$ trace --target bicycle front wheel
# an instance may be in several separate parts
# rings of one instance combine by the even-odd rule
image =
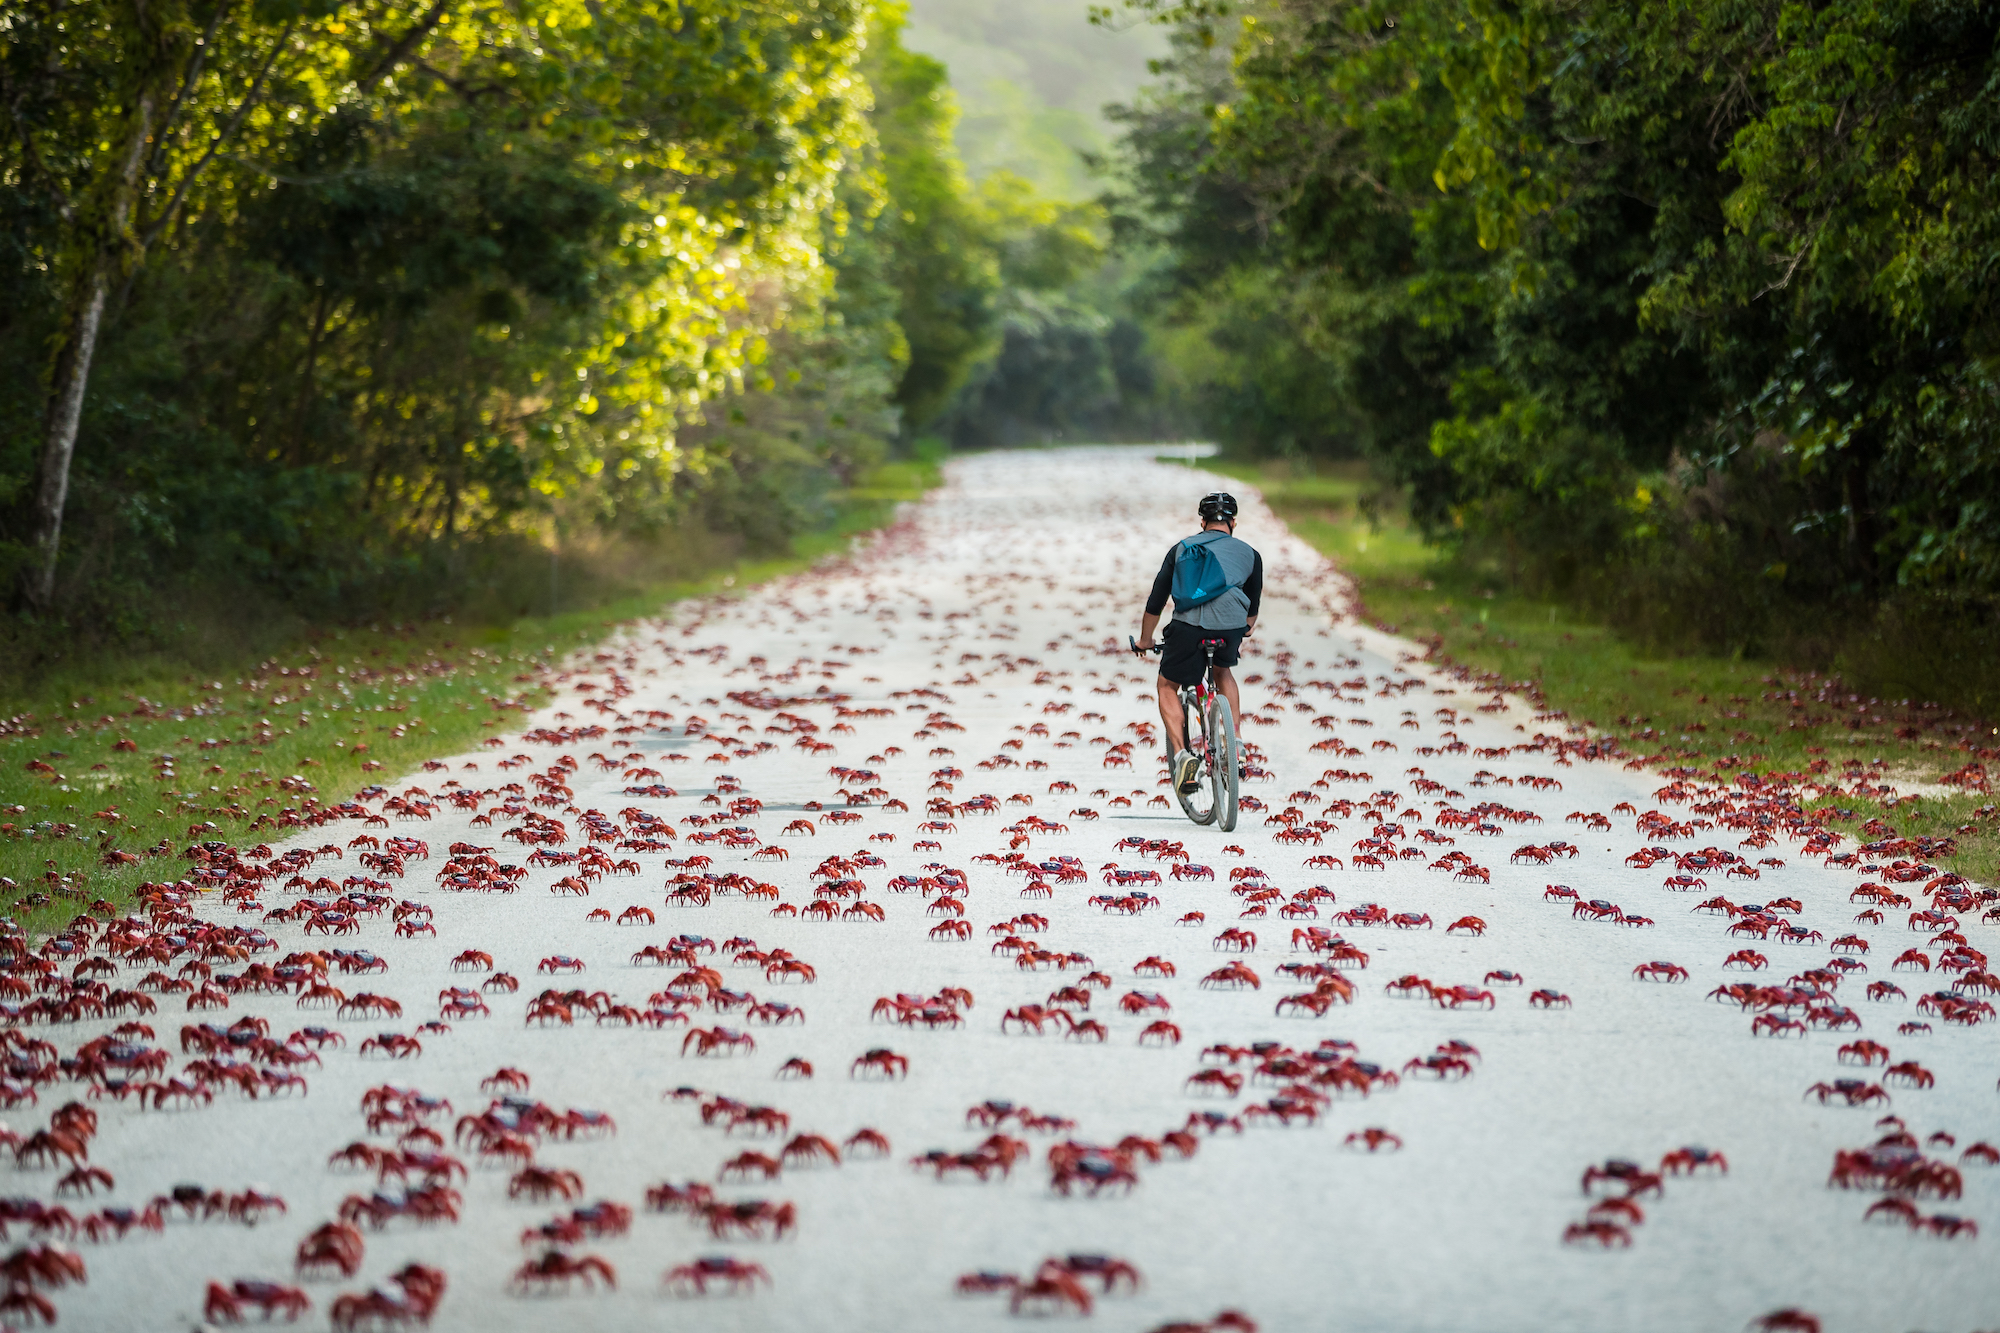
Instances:
[[[1218,692],[1211,701],[1207,723],[1207,784],[1210,790],[1209,803],[1213,820],[1223,833],[1235,831],[1239,812],[1240,755],[1238,738],[1228,700]]]
[[[1175,795],[1185,815],[1195,824],[1205,826],[1214,823],[1218,815],[1214,788],[1208,770],[1207,754],[1210,748],[1206,713],[1186,706],[1184,695],[1184,735],[1187,748],[1197,758],[1197,781],[1192,790],[1184,791],[1175,784]]]

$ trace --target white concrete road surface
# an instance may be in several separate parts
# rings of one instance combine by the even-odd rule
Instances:
[[[254,1228],[209,1220],[80,1248],[90,1282],[52,1293],[64,1328],[106,1331],[194,1327],[208,1280],[290,1280],[297,1243],[373,1180],[327,1167],[337,1149],[397,1139],[366,1131],[363,1091],[387,1083],[450,1099],[443,1148],[470,1164],[457,1224],[388,1223],[351,1280],[303,1282],[320,1327],[336,1294],[366,1290],[413,1260],[448,1274],[433,1329],[939,1330],[1012,1327],[1006,1295],[956,1296],[955,1279],[978,1269],[1029,1275],[1048,1256],[1106,1253],[1136,1265],[1143,1285],[1096,1301],[1095,1325],[1135,1333],[1236,1308],[1267,1330],[1729,1333],[1782,1306],[1814,1311],[1831,1333],[2000,1327],[2000,1168],[1962,1163],[1963,1198],[1914,1206],[1974,1219],[1988,1234],[1951,1241],[1862,1217],[1881,1194],[1827,1188],[1835,1151],[1873,1144],[1893,1112],[1938,1162],[2000,1137],[2000,1023],[1897,1031],[1950,977],[1901,909],[1856,926],[1858,873],[1826,866],[1780,825],[1767,848],[1718,822],[1748,800],[1663,799],[1660,776],[1522,747],[1570,733],[1423,666],[1407,645],[1347,620],[1343,580],[1247,494],[1240,533],[1266,556],[1264,611],[1241,671],[1261,804],[1228,836],[1162,806],[1151,669],[1120,653],[1157,564],[1213,478],[1108,448],[981,455],[952,463],[946,487],[850,560],[629,628],[523,728],[604,728],[566,745],[512,735],[391,785],[437,801],[435,818],[320,829],[277,848],[400,835],[427,842],[391,894],[432,908],[436,935],[399,940],[386,913],[343,939],[266,926],[280,950],[372,950],[387,972],[329,981],[400,1001],[402,1019],[340,1018],[283,994],[237,994],[226,1011],[184,1016],[174,994],[148,1019],[183,1078],[182,1023],[264,1017],[277,1037],[314,1022],[344,1034],[300,1097],[218,1093],[211,1107],[154,1111],[104,1098],[90,1160],[116,1176],[116,1191],[66,1207],[138,1206],[178,1184],[274,1190],[289,1211]],[[1455,1039],[1477,1047],[1469,1076],[1329,1096],[1319,1120],[1202,1136],[1193,1160],[1138,1161],[1136,1188],[1068,1199],[1051,1191],[1050,1145],[1158,1137],[1208,1109],[1236,1115],[1277,1095],[1281,1080],[1253,1077],[1236,1097],[1189,1087],[1211,1062],[1205,1047],[1269,1042],[1309,1053],[1331,1038],[1393,1071]],[[576,1205],[509,1201],[511,1171],[451,1141],[455,1119],[486,1107],[480,1081],[505,1065],[528,1073],[533,1100],[610,1115],[616,1135],[538,1142],[536,1164],[578,1174],[582,1196],[633,1207],[629,1233],[569,1247],[615,1266],[617,1290],[515,1294],[523,1233]],[[696,1005],[677,1026],[525,1022],[542,989],[580,987],[642,1010],[680,971],[630,961],[682,933],[785,949],[817,971],[809,985],[704,954],[725,987],[803,1007],[803,1024],[761,1025]],[[587,898],[550,891],[581,865],[533,867],[513,894],[444,890],[433,881],[457,842],[523,863],[506,799],[565,756],[577,762],[553,805],[524,807],[564,823],[568,854],[595,845],[639,870],[591,878]],[[1864,937],[1866,970],[1837,988],[1861,1030],[1754,1039],[1750,1012],[1706,999],[1735,948],[1767,954],[1766,984],[1830,963],[1832,939]],[[1667,1179],[1622,1248],[1564,1245],[1585,1167],[1619,1157],[1645,1164],[1692,1143],[1727,1154],[1729,1173]],[[777,902],[807,908],[822,857],[878,856],[854,872],[884,919],[820,922],[726,890],[702,905],[668,906],[671,856],[778,886]],[[1075,1122],[1066,1134],[1006,1131],[1032,1147],[1008,1177],[936,1179],[909,1159],[982,1142],[966,1110],[991,1098]],[[797,1207],[790,1238],[716,1241],[687,1217],[645,1211],[648,1187],[683,1181]],[[1274,1013],[1278,997],[1311,989],[1276,969],[1313,960],[1291,934],[1330,925],[1369,955],[1352,1000],[1319,1018]],[[450,964],[474,948],[522,982],[401,1061],[359,1053],[367,1036],[415,1033],[445,988],[485,981]],[[889,1158],[787,1168],[767,1184],[718,1183],[724,1161],[807,1132],[844,1140],[865,1126],[889,1138]],[[1862,1036],[1936,1076],[1868,1110],[1806,1098],[1814,1083],[1884,1076],[1835,1057]],[[1098,908],[1104,865],[1168,871],[1174,864],[1116,844],[1169,839],[1216,877],[1146,886],[1161,906],[1130,915]],[[1001,1017],[1093,972],[1103,1042],[1003,1032]],[[1708,868],[1700,893],[1662,887],[1675,865],[1626,866],[1644,845],[1782,860],[1751,881]],[[1820,935],[1799,946],[1727,936],[1729,917],[1689,910],[1715,893],[1742,903],[1798,898],[1782,915]],[[1026,878],[990,861],[1030,814],[1064,829],[1028,832],[1028,857],[1076,856],[1090,878],[1024,899]],[[759,1263],[770,1280],[746,1295],[673,1296],[662,1274],[709,1254]],[[889,886],[936,863],[965,871],[969,941],[932,939],[934,895]],[[963,1027],[928,1030],[870,1020],[878,996],[970,990]],[[786,1138],[708,1126],[678,1086],[785,1111]],[[1023,971],[988,929],[1025,912],[1049,919],[1033,942],[1091,963]],[[762,802],[744,846],[693,842],[720,786]],[[1255,931],[1257,989],[1203,988],[1229,926]],[[673,823],[671,852],[589,842],[588,810],[636,838],[635,810]],[[1164,996],[1181,1044],[1147,1047],[1117,999],[1135,990]],[[1493,991],[1490,1011],[1385,994],[1403,974]],[[1543,895],[1556,882],[1656,921],[1648,927],[1586,922]],[[754,1036],[754,1054],[684,1058],[684,1033],[722,1025]],[[1373,792],[1382,822],[1402,826],[1380,871],[1356,867]],[[1433,928],[1334,925],[1332,914],[1368,904],[1429,917]],[[53,1084],[6,1118],[25,1136],[82,1085]],[[906,1079],[850,1079],[854,1058],[882,1046],[909,1058]],[[1286,806],[1327,824],[1320,845],[1276,842]],[[0,1192],[53,1202],[58,1171],[21,1169]],[[1677,839],[1640,831],[1622,805],[1704,825]],[[1240,867],[1258,867],[1276,893],[1247,921]],[[70,1052],[116,1022],[30,1032]],[[1636,981],[1634,967],[1657,959],[1687,968],[1684,984]],[[926,801],[984,796],[1000,811],[929,815]],[[1484,884],[1428,868],[1453,851],[1491,872]],[[1361,1151],[1347,1137],[1374,1126],[1400,1137],[1401,1150]],[[1279,913],[1314,884],[1330,890],[1313,920]],[[1517,847],[1576,846],[1552,865],[1509,863]],[[309,875],[365,875],[351,847]],[[1484,801],[1496,836],[1448,821]],[[208,919],[249,922],[211,892],[196,907]],[[1869,1003],[1864,985],[1894,979],[1908,1000]],[[1890,969],[1913,946],[1935,965],[1927,975]],[[582,960],[580,974],[537,975],[554,954]],[[1171,980],[1134,977],[1151,955],[1175,964]],[[1990,951],[1996,930],[1966,918],[1970,946]],[[590,921],[639,906],[656,924]],[[1530,1007],[1540,987],[1567,995],[1568,1008]],[[778,1077],[790,1057],[811,1062],[811,1080]],[[1483,918],[1485,934],[1446,933],[1463,916]],[[130,988],[152,963],[107,979]]]

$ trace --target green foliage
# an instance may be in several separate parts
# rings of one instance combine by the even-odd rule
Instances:
[[[890,254],[884,271],[899,293],[898,317],[908,340],[908,365],[896,394],[906,435],[931,429],[961,447],[1143,435],[1158,428],[1160,411],[1144,332],[1126,317],[1116,267],[1107,263],[1103,214],[1098,205],[1062,202],[1013,172],[995,169],[970,188],[952,145],[956,103],[942,64],[896,47],[878,46],[871,54],[884,179],[896,206],[881,228]]]
[[[906,420],[933,415],[989,340],[996,263],[953,151],[943,69],[900,47],[901,10],[869,0],[617,0],[260,3],[208,0],[56,8],[0,2],[0,349],[22,373],[0,388],[0,574],[31,559],[33,486],[50,395],[93,272],[114,272],[83,408],[54,605],[6,627],[9,669],[40,670],[72,648],[157,642],[152,606],[220,598],[260,615],[519,614],[535,604],[547,549],[623,552],[637,574],[786,550],[797,533],[835,520],[841,491],[880,463]]]
[[[1107,227],[1101,208],[1090,198],[1100,189],[1097,168],[1108,141],[1101,105],[1136,89],[1160,40],[1144,27],[1115,32],[1095,27],[1070,0],[1028,0],[999,8],[966,0],[912,0],[907,43],[950,65],[950,88],[936,62],[906,60],[910,137],[930,140],[929,158],[976,182],[969,206],[956,203],[958,191],[936,191],[953,206],[916,212],[919,233],[907,247],[906,287],[932,319],[911,328],[912,366],[906,385],[905,431],[931,430],[963,447],[1092,439],[1145,439],[1184,430],[1171,386],[1162,382],[1152,332],[1135,313],[1128,289],[1137,266],[1106,254]],[[888,158],[893,192],[921,199],[926,193],[894,185],[899,162]],[[923,332],[940,355],[925,357]]]
[[[1109,303],[1090,288],[1106,267],[1101,212],[1095,205],[1061,203],[1041,195],[1026,179],[998,170],[980,183],[977,193],[984,239],[994,253],[1000,285],[993,303],[998,336],[939,426],[960,446],[973,447],[1116,437],[1128,423],[1128,381],[1136,368],[1119,360],[1118,349],[1134,347],[1137,330],[1127,322],[1121,325],[1102,308]]]
[[[1071,0],[1014,0],[1001,6],[988,0],[911,0],[908,44],[948,65],[962,114],[956,133],[958,151],[975,182],[1002,171],[1027,179],[1039,194],[1069,203],[1092,199],[1101,188],[1086,160],[1107,151],[1111,138],[1100,110],[1108,103],[1128,100],[1148,76],[1147,63],[1163,46],[1157,34],[1142,24],[1115,31],[1090,25],[1085,8]]]
[[[563,580],[581,579],[595,595],[591,609],[555,608],[502,625],[470,626],[451,620],[331,629],[260,619],[256,644],[200,633],[166,652],[66,663],[37,682],[0,670],[0,911],[34,928],[57,929],[95,897],[123,903],[141,881],[165,878],[160,843],[181,849],[196,829],[248,844],[271,835],[272,819],[341,797],[374,778],[411,773],[422,761],[465,751],[549,697],[551,677],[571,654],[588,650],[635,620],[667,614],[678,599],[716,595],[788,573],[888,522],[897,504],[918,500],[941,480],[937,442],[919,443],[912,459],[865,471],[834,495],[827,528],[799,536],[778,559],[734,562],[698,580],[658,580],[639,590],[620,587],[615,574],[568,556]],[[138,857],[121,863],[107,851]]]
[[[882,169],[895,210],[887,223],[888,272],[900,295],[901,323],[909,344],[909,362],[895,396],[912,430],[926,426],[941,412],[987,344],[992,316],[989,304],[999,279],[953,143],[956,106],[944,65],[885,41],[871,50],[868,71],[875,86]]]
[[[1363,465],[1210,459],[1189,464],[1253,485],[1290,531],[1335,560],[1355,582],[1358,607],[1373,622],[1429,647],[1434,661],[1467,667],[1484,681],[1526,695],[1542,705],[1544,726],[1586,725],[1658,767],[1705,766],[1726,782],[1744,768],[1816,773],[1849,786],[1825,804],[1858,812],[1842,826],[1880,816],[1910,835],[1954,836],[1960,850],[1943,864],[1989,884],[2000,869],[2000,828],[1989,793],[1955,792],[1938,781],[1964,764],[1982,729],[1974,719],[1915,699],[1938,696],[1901,689],[1858,689],[1854,677],[1780,668],[1728,654],[1657,653],[1566,605],[1509,591],[1493,572],[1469,567],[1429,546]],[[1852,785],[1857,780],[1900,787],[1899,796],[1870,798]],[[1897,656],[1896,670],[1925,666],[1926,654]]]
[[[1216,437],[1250,454],[1368,455],[1408,489],[1411,513],[1431,539],[1525,588],[1577,599],[1656,639],[1860,662],[1881,625],[1935,625],[1966,670],[1938,684],[1962,699],[2000,700],[2000,673],[1974,665],[2000,599],[1994,309],[1987,272],[2000,248],[1992,157],[2000,9],[1932,0],[1841,0],[1815,6],[1694,0],[1655,5],[1285,0],[1232,14],[1229,3],[1136,1],[1174,34],[1161,85],[1127,109],[1120,233],[1138,248],[1161,247],[1153,299],[1187,335],[1172,360]]]
[[[975,180],[1001,173],[1020,176],[1057,199],[1079,200],[1091,197],[1097,188],[1089,163],[1108,148],[1104,127],[1097,117],[1078,110],[1039,104],[1033,89],[997,76],[978,86],[977,106],[964,113],[955,139]],[[967,81],[955,74],[954,87],[964,87]]]

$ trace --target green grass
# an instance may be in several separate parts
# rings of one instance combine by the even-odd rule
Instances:
[[[916,441],[914,459],[888,463],[874,470],[862,484],[833,493],[838,515],[826,529],[795,538],[794,551],[809,560],[845,547],[856,535],[888,525],[898,504],[917,501],[941,482],[941,467],[949,448],[940,441],[925,439]]]
[[[1852,835],[1869,818],[1881,818],[1906,836],[1956,836],[1958,855],[1933,860],[1987,884],[2000,868],[2000,843],[1990,797],[1936,788],[1939,779],[1968,763],[1967,744],[1997,744],[1992,726],[1902,701],[1852,699],[1835,678],[1787,668],[1784,664],[1701,655],[1654,656],[1568,607],[1512,594],[1482,571],[1466,569],[1424,543],[1363,465],[1341,465],[1302,475],[1287,465],[1208,459],[1193,465],[1254,484],[1292,531],[1339,564],[1356,581],[1367,615],[1388,630],[1433,645],[1433,656],[1503,680],[1558,713],[1613,737],[1657,771],[1700,768],[1728,779],[1743,769],[1799,773],[1851,789],[1855,781],[1929,790],[1920,799],[1894,801],[1845,796],[1810,803],[1854,810],[1855,818],[1837,825]]]
[[[214,838],[247,845],[291,835],[273,822],[346,799],[369,782],[397,783],[434,756],[461,752],[510,727],[548,697],[545,681],[559,662],[633,620],[657,615],[676,601],[754,584],[798,570],[890,520],[896,503],[919,498],[940,480],[941,449],[929,449],[912,462],[886,464],[859,486],[835,495],[836,519],[826,530],[800,536],[785,558],[743,562],[583,610],[489,626],[453,625],[450,620],[387,628],[320,628],[279,652],[219,669],[153,658],[93,681],[78,674],[5,699],[0,722],[0,910],[33,931],[58,928],[98,898],[125,908],[140,882],[180,879],[193,867],[181,855],[191,842]],[[346,842],[353,825],[326,826],[324,841]],[[136,863],[108,864],[108,852],[139,856]],[[481,760],[488,785],[500,777],[490,761]],[[417,825],[393,831],[423,836]]]

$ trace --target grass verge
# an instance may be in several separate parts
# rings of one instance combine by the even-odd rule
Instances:
[[[1533,698],[1547,711],[1611,737],[1657,773],[1732,782],[1741,772],[1790,773],[1841,788],[1807,804],[1853,812],[1835,823],[1862,841],[1881,834],[1863,830],[1872,819],[1906,837],[1951,838],[1956,850],[1931,861],[1989,885],[2000,868],[2000,832],[1991,798],[1980,785],[1956,786],[1943,780],[1995,760],[2000,729],[1932,705],[1859,696],[1845,690],[1839,676],[1790,669],[1781,664],[1702,655],[1654,656],[1567,607],[1510,593],[1484,571],[1466,568],[1423,542],[1363,465],[1336,465],[1305,473],[1281,463],[1162,459],[1251,482],[1286,526],[1353,576],[1367,617],[1386,629],[1431,646],[1432,660],[1456,664]]]
[[[749,586],[796,571],[890,521],[898,503],[919,499],[941,480],[942,449],[878,469],[862,485],[835,494],[835,522],[795,540],[790,556],[738,564],[588,609],[488,626],[432,622],[384,627],[320,627],[281,651],[222,670],[149,658],[140,668],[95,682],[76,676],[6,700],[0,714],[0,910],[31,931],[56,929],[97,899],[125,907],[139,882],[179,879],[189,870],[182,853],[191,842],[276,840],[368,783],[395,780],[435,756],[471,749],[547,698],[546,680],[562,661],[633,620],[657,615],[674,602]]]

